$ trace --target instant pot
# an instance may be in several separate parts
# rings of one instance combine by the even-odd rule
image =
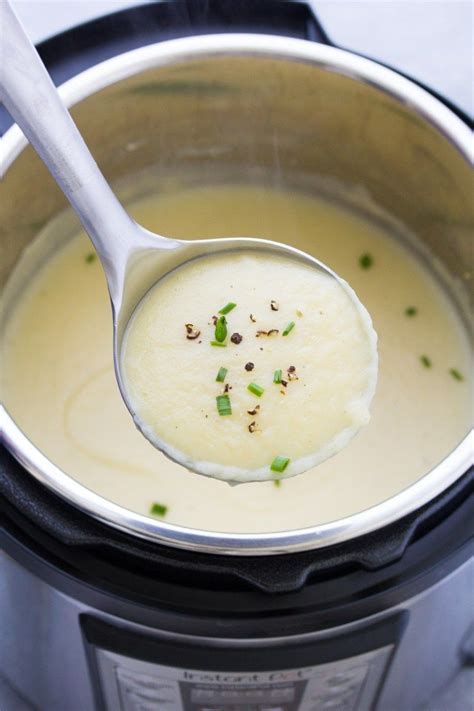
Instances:
[[[5,443],[0,460],[0,703],[3,711],[168,711],[409,711],[424,708],[461,668],[474,660],[472,442],[467,436],[436,468],[394,498],[343,520],[301,530],[261,534],[233,534],[189,529],[136,514],[102,499],[68,477],[36,448],[4,410],[2,416]],[[467,119],[455,107],[399,73],[366,58],[333,47],[307,4],[296,1],[164,2],[135,7],[82,25],[41,44],[39,51],[61,91],[106,177],[120,190],[121,180],[150,170],[179,182],[197,173],[202,184],[244,175],[278,188],[312,182],[321,192],[343,183],[355,200],[369,196],[377,220],[387,213],[417,234],[434,269],[456,277],[457,288],[451,295],[461,311],[470,278],[473,216]],[[2,277],[4,281],[39,227],[65,207],[63,196],[15,126],[3,137]],[[4,130],[10,123],[5,111],[0,117]]]

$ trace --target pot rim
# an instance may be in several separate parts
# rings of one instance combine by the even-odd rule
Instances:
[[[473,461],[474,435],[472,429],[450,454],[428,473],[393,497],[370,508],[339,520],[301,529],[267,533],[230,533],[199,530],[160,521],[124,508],[96,494],[69,476],[39,451],[1,405],[0,421],[4,442],[12,454],[38,481],[81,511],[104,523],[129,534],[170,546],[207,553],[237,555],[260,555],[279,554],[321,548],[347,541],[383,527],[411,513],[439,495],[465,473]],[[305,40],[276,36],[237,33],[231,34],[203,35],[169,40],[150,45],[113,57],[82,72],[66,82],[58,89],[68,107],[110,85],[146,70],[179,62],[227,56],[251,56],[298,62],[317,66],[367,84],[389,95],[413,110],[446,137],[468,162],[471,158],[471,133],[462,120],[427,91],[395,72],[373,61],[346,51]],[[3,157],[4,173],[28,143],[18,126],[12,126],[1,140]]]

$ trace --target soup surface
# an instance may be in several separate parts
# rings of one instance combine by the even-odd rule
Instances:
[[[97,493],[132,510],[147,514],[155,501],[155,513],[174,523],[218,531],[257,532],[291,529],[331,521],[377,504],[414,482],[445,457],[468,431],[470,420],[469,345],[462,324],[441,287],[410,250],[375,225],[331,203],[301,194],[253,187],[225,186],[196,188],[144,200],[130,210],[137,220],[152,230],[175,237],[213,237],[221,235],[258,236],[291,244],[318,257],[351,284],[371,315],[379,338],[379,377],[369,424],[337,455],[304,474],[284,481],[277,487],[274,482],[254,483],[236,487],[189,472],[160,453],[137,431],[119,393],[112,366],[112,326],[105,277],[86,236],[80,233],[60,250],[36,273],[8,321],[3,341],[2,392],[7,409],[32,441],[64,471]]]
[[[128,325],[121,351],[121,374],[134,419],[149,440],[172,459],[201,474],[235,482],[259,481],[293,476],[311,468],[338,452],[370,420],[369,407],[374,393],[377,374],[376,336],[367,312],[348,285],[322,270],[294,259],[266,252],[249,250],[198,258],[175,270],[155,284],[138,305]]]

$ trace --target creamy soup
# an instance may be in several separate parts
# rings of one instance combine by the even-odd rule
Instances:
[[[145,515],[155,503],[154,513],[170,522],[211,530],[260,532],[297,528],[330,521],[363,510],[397,493],[425,474],[452,450],[469,429],[471,409],[468,340],[460,320],[440,285],[407,247],[403,246],[378,226],[323,200],[299,194],[253,187],[219,187],[184,190],[169,196],[153,197],[131,208],[137,220],[152,230],[177,237],[212,237],[223,235],[259,236],[282,242],[287,241],[321,259],[351,284],[371,315],[379,338],[379,377],[369,424],[337,455],[304,474],[282,481],[280,487],[269,481],[231,488],[224,482],[194,474],[163,456],[137,431],[119,393],[112,366],[112,323],[104,275],[85,234],[79,234],[48,260],[29,285],[8,322],[3,341],[3,397],[8,410],[34,443],[64,471],[102,496]]]
[[[369,419],[369,406],[374,393],[377,374],[376,336],[368,314],[348,285],[330,274],[298,260],[266,252],[248,250],[198,258],[177,269],[156,284],[138,306],[127,328],[121,354],[121,370],[129,404],[137,424],[150,441],[174,460],[201,474],[235,482],[261,481],[292,476],[308,470],[338,452]]]

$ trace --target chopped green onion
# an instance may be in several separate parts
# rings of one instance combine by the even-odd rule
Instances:
[[[210,344],[211,346],[218,347],[227,347],[225,343],[223,343],[216,341],[211,341]]]
[[[168,510],[168,507],[160,503],[155,502],[151,505],[150,509],[150,513],[153,515],[163,517],[165,516]]]
[[[276,456],[270,466],[271,470],[280,473],[284,472],[288,465],[290,461],[290,459],[286,457],[282,456]]]
[[[282,370],[280,369],[274,371],[273,382],[273,383],[278,384],[282,383],[281,382],[282,374]]]
[[[419,310],[415,307],[411,306],[412,307],[407,307],[405,310],[405,315],[409,317],[412,317],[416,315],[418,311]]]
[[[430,368],[432,367],[432,363],[431,359],[427,356],[426,355],[422,355],[421,357],[420,355],[420,361],[425,368]]]
[[[280,487],[281,485],[281,480],[279,479],[275,479],[274,478],[273,483],[275,487]]]
[[[253,383],[250,383],[247,387],[248,390],[252,393],[258,397],[261,397],[264,392],[264,388],[263,388],[257,384]]]
[[[216,382],[224,382],[226,375],[228,371],[226,368],[222,367],[220,367],[216,377]]]
[[[225,305],[222,309],[220,309],[218,313],[226,315],[236,307],[236,303],[230,302],[229,303]]]
[[[291,321],[286,327],[282,333],[282,336],[286,336],[292,331],[295,326],[295,322]]]
[[[364,269],[368,269],[372,266],[374,261],[372,256],[368,253],[363,253],[359,258],[359,263],[360,267]]]
[[[88,254],[87,254],[85,258],[85,262],[89,264],[90,263],[94,262],[96,259],[96,254],[92,252]]]
[[[464,377],[460,371],[455,368],[451,368],[449,371],[453,378],[459,381],[463,381],[464,379]]]
[[[229,395],[221,395],[216,397],[216,403],[218,412],[220,416],[232,415],[232,410]]]
[[[227,336],[227,324],[225,316],[221,316],[216,322],[215,327],[215,340],[221,343],[224,342]]]

